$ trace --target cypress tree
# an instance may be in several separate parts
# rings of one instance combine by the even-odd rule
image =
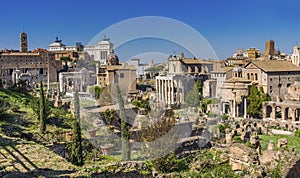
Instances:
[[[78,90],[76,88],[74,96],[74,115],[75,117],[78,121],[80,124],[80,103],[78,94]]]
[[[74,95],[74,113],[75,119],[72,128],[73,133],[72,137],[71,154],[71,161],[74,165],[81,166],[83,165],[82,145],[82,141],[80,123],[79,125],[80,117],[80,109],[78,93],[77,88]]]
[[[41,80],[40,83],[40,104],[39,111],[40,109],[39,117],[39,121],[40,125],[39,128],[41,133],[45,132],[46,130],[46,126],[45,122],[46,116],[45,101],[45,98],[43,86],[43,82]]]
[[[74,165],[81,166],[83,165],[82,145],[81,129],[79,124],[77,120],[78,119],[75,119],[72,127],[73,133],[72,137],[71,154],[71,161]]]
[[[119,86],[116,87],[117,91],[117,98],[120,112],[121,126],[121,130],[122,148],[122,160],[124,160],[126,161],[131,159],[130,151],[129,134],[129,126],[125,113],[124,101]]]

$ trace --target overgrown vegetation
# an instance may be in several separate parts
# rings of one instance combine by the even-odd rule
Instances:
[[[44,82],[40,81],[40,99],[39,116],[39,129],[41,133],[45,132],[46,128],[46,122],[45,124],[47,117],[46,113],[45,100],[45,96],[43,87],[43,83]]]
[[[149,103],[149,99],[145,100],[135,100],[131,103],[134,105],[140,108],[143,108],[149,111],[151,109]]]

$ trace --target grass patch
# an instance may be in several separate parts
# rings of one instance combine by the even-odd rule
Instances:
[[[287,144],[288,149],[289,149],[293,147],[295,148],[295,151],[298,155],[300,152],[300,139],[299,137],[283,135],[272,135],[274,136],[268,135],[260,135],[260,143],[262,147],[262,149],[267,149],[268,143],[270,143],[270,141],[273,141],[275,145],[276,150],[277,148],[278,139],[285,138],[287,138],[288,142],[288,146]]]

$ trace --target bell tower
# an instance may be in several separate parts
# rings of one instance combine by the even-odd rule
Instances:
[[[22,32],[20,36],[20,52],[23,53],[27,53],[28,51],[27,35],[25,32]]]

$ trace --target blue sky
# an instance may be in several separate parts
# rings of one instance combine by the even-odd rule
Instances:
[[[220,60],[228,57],[239,48],[257,47],[263,51],[265,42],[271,38],[276,41],[275,47],[287,53],[291,53],[293,46],[300,42],[300,25],[299,20],[300,2],[296,0],[228,0],[172,0],[116,0],[112,1],[92,0],[79,1],[73,0],[53,0],[49,1],[25,0],[13,0],[9,1],[1,1],[0,49],[7,48],[19,49],[19,34],[23,29],[28,35],[30,49],[40,47],[47,48],[57,35],[67,45],[73,45],[77,42],[81,42],[86,45],[93,37],[106,28],[125,19],[143,16],[161,16],[175,19],[189,25],[203,35],[216,52]],[[165,53],[172,54],[176,47],[165,45]],[[124,49],[119,56],[122,58],[129,58]],[[190,34],[177,34],[183,36]],[[110,37],[113,43],[114,37]],[[134,50],[132,46],[128,49]]]

